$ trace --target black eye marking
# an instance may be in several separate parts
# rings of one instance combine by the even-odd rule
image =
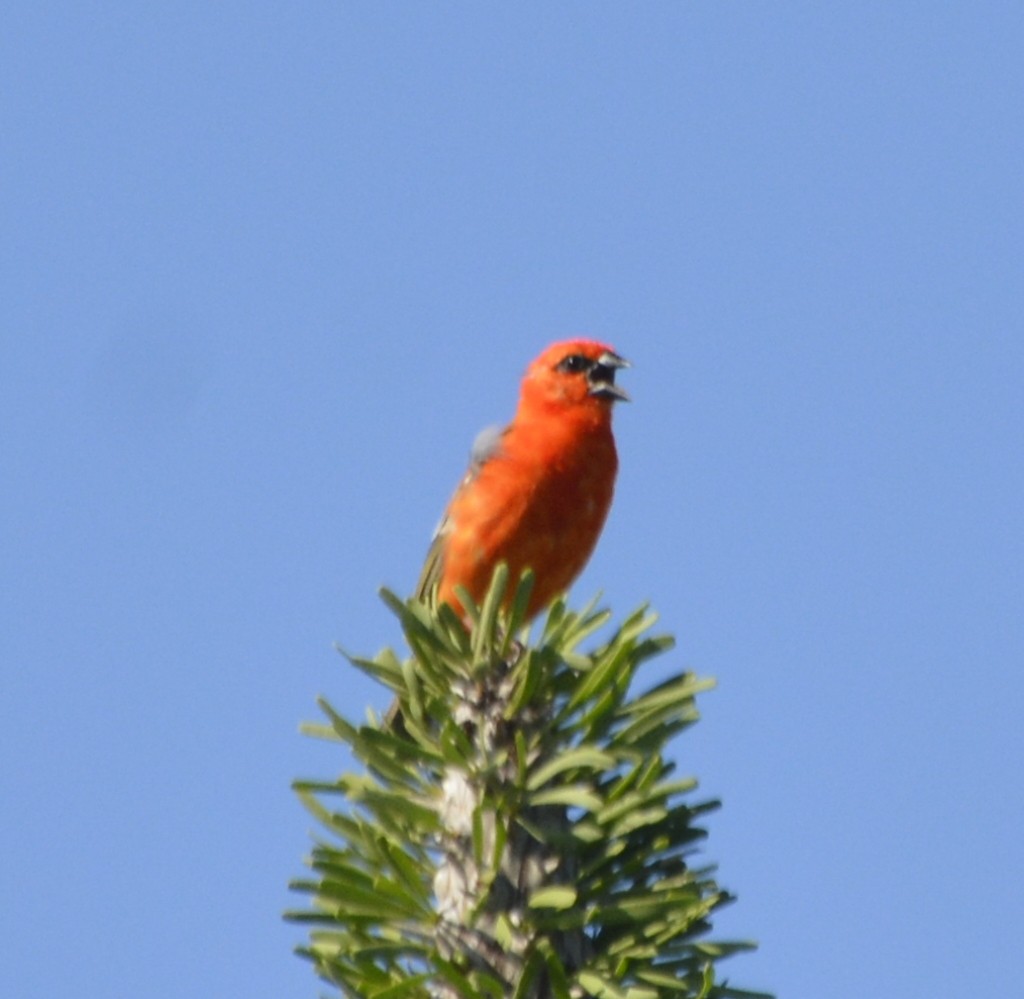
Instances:
[[[565,357],[556,365],[556,369],[562,371],[570,373],[580,373],[590,370],[594,365],[594,361],[582,354],[573,354]]]

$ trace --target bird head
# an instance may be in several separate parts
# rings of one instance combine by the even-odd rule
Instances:
[[[614,382],[617,369],[630,366],[628,362],[607,345],[592,340],[576,339],[550,345],[529,367],[522,385],[522,404],[562,408],[578,408],[608,415],[614,402],[630,400],[628,394]]]

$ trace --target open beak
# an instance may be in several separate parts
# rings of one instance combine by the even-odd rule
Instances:
[[[617,369],[631,367],[630,362],[618,355],[610,351],[604,351],[590,370],[587,375],[589,385],[588,394],[614,401],[630,401],[630,397],[626,391],[615,384],[615,374]]]

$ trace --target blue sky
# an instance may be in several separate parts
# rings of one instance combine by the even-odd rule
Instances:
[[[1012,995],[1019,982],[1024,667],[1024,195],[1024,7],[1014,3],[285,4],[177,2],[169,5],[14,3],[0,39],[0,275],[0,580],[1,994],[22,999],[73,993],[90,999],[317,996],[318,982],[290,950],[303,934],[280,919],[312,825],[288,789],[292,777],[331,775],[344,761],[296,732],[321,692],[355,716],[388,700],[331,651],[334,640],[366,654],[400,639],[376,588],[412,589],[432,530],[480,426],[510,417],[522,369],[548,342],[583,331],[612,343],[635,363],[624,380],[636,401],[616,414],[621,466],[617,500],[599,549],[574,591],[577,604],[601,590],[618,616],[650,598],[679,647],[650,673],[688,666],[720,683],[702,702],[703,722],[674,747],[682,770],[723,801],[704,851],[739,900],[718,920],[717,935],[758,938],[761,949],[726,966],[734,982],[794,997]]]

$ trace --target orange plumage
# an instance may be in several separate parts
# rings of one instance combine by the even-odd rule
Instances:
[[[615,371],[628,363],[604,344],[579,338],[551,345],[530,365],[524,377],[514,419],[501,433],[494,432],[480,450],[446,510],[433,542],[416,592],[422,599],[436,587],[438,602],[446,602],[462,613],[454,587],[462,585],[477,603],[482,601],[498,562],[507,562],[514,583],[528,567],[536,574],[526,617],[534,616],[571,585],[594,550],[611,504],[617,468],[617,456],[611,426],[613,403],[629,397],[615,383]]]

